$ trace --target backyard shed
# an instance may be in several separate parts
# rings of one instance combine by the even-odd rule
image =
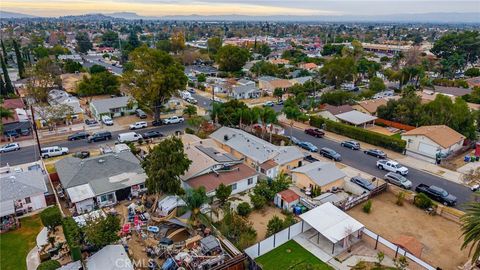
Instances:
[[[299,204],[300,196],[290,189],[287,189],[278,193],[277,193],[274,199],[274,202],[277,207],[290,211],[292,211],[293,208],[298,202]]]

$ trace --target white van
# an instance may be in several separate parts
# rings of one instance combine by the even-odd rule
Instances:
[[[106,115],[103,115],[101,118],[101,120],[105,125],[110,126],[114,124],[112,119],[110,119],[112,118]]]
[[[49,147],[41,148],[41,157],[45,159],[46,158],[48,158],[58,156],[65,155],[69,153],[69,149],[65,147],[53,146],[54,147]]]
[[[143,137],[135,132],[128,132],[126,133],[122,133],[118,135],[118,141],[119,143],[134,142],[138,141],[143,139]]]

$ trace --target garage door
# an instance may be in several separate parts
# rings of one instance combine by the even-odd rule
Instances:
[[[437,147],[435,146],[434,146],[420,142],[419,147],[419,152],[426,154],[430,156],[435,156],[437,151]]]

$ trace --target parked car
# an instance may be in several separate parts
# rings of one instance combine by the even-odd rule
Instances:
[[[70,141],[85,139],[86,139],[91,135],[86,132],[79,132],[75,133],[71,135],[69,135],[67,139]]]
[[[19,144],[17,143],[10,143],[5,145],[4,144],[1,148],[0,146],[0,153],[10,152],[13,151],[17,151],[21,149]]]
[[[20,134],[23,136],[29,136],[31,131],[29,128],[25,128],[20,130]]]
[[[318,148],[316,146],[309,142],[300,142],[299,141],[298,146],[300,146],[300,147],[312,152],[317,152],[318,150]]]
[[[383,159],[385,159],[387,158],[387,154],[380,150],[376,149],[367,149],[369,150],[365,150],[364,153],[368,155]]]
[[[324,147],[325,148],[321,148],[319,153],[323,156],[327,158],[332,159],[336,161],[341,161],[342,159],[341,155],[332,149]]]
[[[296,137],[291,136],[287,136],[287,137],[291,142],[292,143],[296,145],[298,145],[300,143],[300,139],[299,141]]]
[[[8,137],[16,138],[20,137],[20,136],[16,130],[8,130],[10,131],[5,131],[4,134],[7,138]]]
[[[343,141],[341,144],[341,146],[352,149],[353,150],[359,150],[360,148],[360,143],[357,142],[352,140],[347,140],[349,141]]]
[[[111,117],[105,115],[101,117],[102,122],[106,125],[109,126],[113,125],[114,124],[112,119],[111,118]]]
[[[319,138],[323,137],[325,134],[322,130],[318,129],[314,129],[310,128],[308,130],[307,128],[304,132],[309,135]]]
[[[274,105],[275,105],[273,101],[266,101],[263,105],[263,107],[274,107]]]
[[[53,146],[54,147],[49,147],[41,148],[41,157],[45,159],[46,158],[48,158],[58,156],[65,155],[69,153],[69,149],[65,147]]]
[[[95,133],[89,137],[87,141],[90,143],[92,142],[103,141],[109,140],[113,137],[112,136],[111,132],[107,131],[103,131]]]
[[[397,162],[392,160],[388,160],[382,159],[383,160],[378,160],[376,164],[379,169],[381,170],[385,170],[403,175],[404,176],[408,174],[408,168],[405,167],[401,165]]]
[[[186,101],[192,104],[196,104],[199,102],[194,98],[187,98]]]
[[[278,105],[283,105],[284,103],[284,101],[283,100],[279,100],[275,103]]]
[[[161,137],[165,136],[164,135],[158,131],[148,131],[144,133],[143,133],[142,137],[145,139]]]
[[[375,185],[373,183],[366,179],[358,176],[355,176],[350,179],[351,182],[356,184],[363,188],[368,190],[369,191],[375,189]]]
[[[88,125],[97,125],[98,123],[98,121],[94,119],[85,119],[85,124]]]
[[[385,181],[406,189],[411,189],[412,187],[412,182],[400,174],[391,172],[388,172],[384,177]]]
[[[137,116],[138,117],[141,119],[143,119],[147,118],[147,114],[142,110],[141,109],[137,109],[136,108],[135,113]]]
[[[76,157],[81,159],[84,159],[90,157],[90,152],[88,151],[80,151],[75,153],[74,152],[73,157]]]
[[[141,121],[130,125],[129,128],[131,130],[146,128],[147,126],[147,122],[143,121]]]
[[[457,203],[457,198],[453,195],[450,194],[445,190],[439,187],[433,185],[429,186],[425,184],[420,184],[416,187],[415,191],[418,193],[423,193],[432,199],[433,199],[445,205],[449,206],[453,206]]]
[[[183,117],[175,116],[171,116],[171,117],[164,119],[163,122],[165,124],[175,124],[184,122],[184,118]]]
[[[159,126],[163,125],[163,121],[161,119],[159,120],[153,120],[151,125],[154,126]]]
[[[127,132],[125,133],[120,133],[117,137],[118,142],[120,143],[135,142],[143,139],[143,137],[135,132]]]
[[[195,93],[195,90],[192,88],[188,88],[187,91],[193,94]]]

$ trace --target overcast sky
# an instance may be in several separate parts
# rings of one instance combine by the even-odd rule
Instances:
[[[236,1],[228,0],[0,0],[0,10],[24,13],[40,16],[55,16],[76,15],[90,13],[127,12],[135,12],[140,15],[152,16],[197,14],[204,15],[234,14],[251,15],[375,15],[382,15],[407,13],[456,12],[478,12],[480,22],[480,0],[464,0],[460,1],[452,0],[375,0],[371,1],[355,0],[337,0],[333,1],[313,0],[240,0]]]

